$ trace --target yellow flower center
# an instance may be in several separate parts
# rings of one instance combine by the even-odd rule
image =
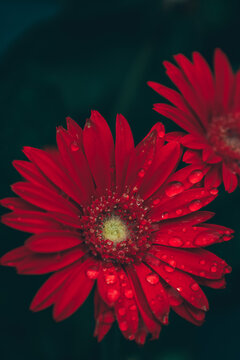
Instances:
[[[114,216],[104,222],[102,229],[102,234],[105,239],[111,241],[115,244],[116,244],[123,241],[127,239],[128,231],[127,227],[125,224],[119,217]]]

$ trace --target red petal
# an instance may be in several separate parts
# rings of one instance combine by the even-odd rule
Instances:
[[[110,330],[115,319],[114,313],[113,309],[109,308],[103,301],[100,296],[96,288],[95,292],[94,301],[94,308],[96,324],[94,332],[94,336],[98,338],[98,342],[100,342],[108,332]]]
[[[57,142],[59,151],[63,162],[72,180],[74,181],[78,188],[78,193],[79,203],[87,203],[90,197],[94,190],[94,187],[90,170],[85,156],[80,146],[76,142],[72,140],[69,134],[63,129],[59,128],[57,131]]]
[[[134,294],[138,307],[139,311],[144,322],[148,330],[153,334],[159,334],[161,327],[154,317],[147,300],[142,289],[140,282],[136,273],[133,269],[129,267],[127,270],[128,277],[130,281]]]
[[[31,253],[25,246],[22,246],[10,251],[3,256],[1,258],[1,265],[8,266],[16,266],[17,263],[25,260],[23,259],[27,257],[32,254]]]
[[[146,199],[151,196],[154,192],[160,188],[160,187],[166,180],[170,175],[176,168],[180,159],[181,155],[181,150],[179,144],[175,142],[171,142],[161,148],[161,151],[158,157],[158,161],[155,161],[151,169],[151,175],[150,172],[145,176],[142,184],[139,190],[142,198]]]
[[[204,97],[201,90],[202,90],[199,81],[197,74],[195,70],[195,66],[183,55],[179,54],[174,56],[175,61],[177,62],[180,67],[182,71],[183,76],[187,79],[189,83],[192,87],[195,98],[199,106],[195,109],[193,108],[198,115],[200,120],[203,124],[205,128],[207,125],[208,120],[207,115],[207,111]]]
[[[112,267],[104,267],[100,273],[98,279],[97,285],[98,287],[98,291],[101,297],[106,304],[110,306],[113,306],[119,298],[120,296],[120,288],[119,277],[117,272],[114,266],[110,266]]]
[[[167,317],[169,312],[169,304],[167,295],[164,288],[161,283],[158,275],[145,265],[143,264],[135,265],[135,269],[140,283],[143,291],[151,310],[157,319],[162,322],[165,323]]]
[[[5,198],[1,200],[0,201],[0,205],[7,208],[11,210],[15,210],[19,212],[22,211],[32,211],[41,210],[33,205],[32,205],[20,198],[16,198],[10,197],[9,198]]]
[[[222,178],[221,169],[218,165],[211,167],[211,168],[206,175],[204,180],[204,184],[206,188],[217,188],[222,182]]]
[[[129,125],[126,119],[119,113],[116,120],[116,139],[115,152],[116,174],[116,184],[119,188],[125,181],[125,178],[130,155],[134,148],[134,142],[131,130]]]
[[[214,60],[215,79],[216,91],[216,97],[215,99],[219,112],[223,111],[223,109],[227,113],[232,104],[233,96],[233,92],[234,78],[230,64],[226,56],[220,49],[215,49]]]
[[[135,334],[138,328],[139,320],[137,304],[133,293],[131,285],[124,271],[120,268],[118,272],[120,281],[121,290],[121,294],[115,305],[115,310],[118,323],[119,327],[123,334],[127,339],[132,338]]]
[[[33,184],[25,182],[19,182],[12,185],[12,189],[14,192],[25,200],[45,210],[65,213],[72,216],[77,216],[81,214],[80,210],[60,195],[46,188],[39,187]]]
[[[82,240],[79,233],[76,233],[68,231],[63,231],[63,230],[58,232],[44,233],[32,236],[25,241],[25,245],[31,250],[38,253],[49,253],[63,251],[71,248],[81,244]]]
[[[61,270],[50,276],[48,280],[44,283],[38,291],[33,300],[30,306],[30,310],[35,311],[39,311],[44,309],[52,305],[56,300],[59,295],[62,286],[66,281],[68,277],[72,274],[73,268],[72,266],[68,267],[68,268]],[[78,263],[76,267],[79,267]]]
[[[156,152],[158,148],[162,146],[163,141],[162,140],[162,136],[159,140],[159,132],[158,130],[159,124],[156,124],[150,131],[148,135],[139,143],[132,153],[129,160],[127,172],[126,176],[125,185],[137,188],[139,189],[150,169],[152,169],[152,164],[154,161]]]
[[[225,241],[227,235],[227,240],[230,240],[229,234],[233,232],[231,230],[217,225],[212,228],[210,224],[205,224],[198,226],[191,227],[185,225],[181,221],[181,227],[169,226],[166,231],[166,227],[162,230],[160,225],[160,230],[152,234],[153,243],[155,244],[183,248],[196,248],[208,246],[215,243]]]
[[[226,163],[222,163],[222,175],[225,188],[226,191],[230,193],[234,191],[236,188],[238,184],[238,179],[237,175],[236,175],[232,172],[231,171],[225,164]]]
[[[190,322],[198,326],[202,325],[203,322],[205,317],[205,311],[197,309],[193,307],[190,307],[188,303],[184,302],[183,304],[177,306],[173,306],[172,308],[177,314],[185,319]]]
[[[165,201],[166,202],[161,201],[161,205],[157,207],[150,210],[149,217],[155,222],[165,219],[175,218],[186,215],[194,211],[196,211],[205,206],[216,198],[216,195],[212,195],[204,188],[196,188],[190,189],[185,191],[180,194]]]
[[[57,161],[56,156],[52,156],[49,152],[29,147],[24,147],[24,154],[43,172],[45,176],[49,179],[58,187],[64,192],[77,202],[79,203],[80,199],[77,195],[79,192],[77,186],[66,173],[62,169],[62,163]]]
[[[186,135],[185,135],[181,140],[182,145],[190,148],[193,149],[199,150],[200,149],[204,149],[207,145],[206,141],[203,137],[199,136],[195,136],[190,134]]]
[[[161,261],[153,257],[148,256],[147,261],[151,268],[157,272],[168,284],[179,292],[181,296],[194,306],[200,309],[204,310],[208,310],[208,302],[206,296],[193,278],[187,274],[161,262]]]
[[[203,106],[193,87],[191,85],[187,80],[182,71],[174,65],[167,61],[163,63],[166,69],[166,73],[168,76],[179,90],[182,94],[189,105],[200,119],[204,118],[205,114],[203,110]],[[195,123],[197,124],[198,121],[196,117]],[[199,126],[200,128],[200,123]]]
[[[81,263],[81,259],[85,254],[85,252],[78,248],[74,249],[70,249],[60,253],[48,254],[38,254],[32,253],[23,259],[18,261],[15,265],[19,274],[44,274],[56,271],[61,269],[73,263],[79,259]]]
[[[215,86],[213,76],[209,66],[206,61],[202,56],[201,54],[197,52],[193,52],[193,61],[195,68],[195,72],[198,78],[199,84],[201,87],[203,96],[205,97],[206,101],[206,105],[208,105],[209,115],[210,117],[211,115],[211,110],[212,110],[215,93]]]
[[[159,245],[159,246],[150,249],[150,253],[156,257],[160,259],[174,268],[182,269],[185,272],[201,277],[211,279],[217,279],[222,278],[225,273],[227,266],[227,264],[221,259],[207,250],[199,249],[184,250],[182,249]]]
[[[106,187],[110,187],[113,175],[113,164],[114,146],[112,136],[109,128],[104,118],[96,111],[92,111],[90,119],[86,123],[83,133],[83,140],[84,148],[89,165],[95,181],[96,185],[100,190],[104,190]]]
[[[61,295],[56,300],[53,311],[53,316],[56,321],[61,321],[65,319],[74,313],[84,302],[88,296],[94,284],[94,280],[89,278],[86,273],[89,267],[98,264],[90,258],[83,262],[80,267],[73,271],[67,282],[62,285],[61,291]]]
[[[162,96],[168,100],[174,105],[181,110],[187,113],[189,115],[188,116],[192,117],[192,114],[184,99],[181,94],[180,94],[176,91],[169,88],[161,84],[155,82],[149,81],[147,84],[154,90]],[[193,122],[195,122],[195,120],[193,117]]]
[[[202,134],[203,132],[199,124],[197,123],[192,121],[192,118],[191,118],[185,113],[181,110],[169,105],[161,103],[157,103],[159,104],[154,104],[154,110],[161,114],[162,115],[174,121],[177,125],[181,127],[186,131],[196,135]]]
[[[7,225],[15,229],[27,232],[34,233],[39,233],[60,230],[64,227],[56,221],[53,220],[47,213],[34,211],[25,211],[23,212],[15,212],[3,215],[2,218],[2,222]]]

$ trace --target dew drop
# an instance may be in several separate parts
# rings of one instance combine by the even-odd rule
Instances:
[[[129,308],[130,310],[135,311],[137,309],[136,305],[131,305]]]
[[[212,266],[210,269],[212,273],[213,271],[213,273],[217,272],[217,267],[216,266]]]
[[[205,265],[206,263],[206,261],[205,260],[201,260],[200,263],[201,265]]]
[[[217,195],[218,193],[218,189],[217,188],[213,188],[209,190],[210,194],[213,195]]]
[[[194,291],[198,291],[200,287],[199,286],[197,283],[193,283],[191,286],[191,289]]]
[[[145,172],[144,169],[141,169],[138,174],[139,177],[142,178],[145,176]]]
[[[169,215],[166,211],[165,213],[162,214],[162,219],[167,219]]]
[[[169,245],[175,247],[179,247],[183,245],[183,242],[180,238],[176,237],[172,237],[174,238],[170,238],[169,241]]]
[[[192,201],[189,205],[189,210],[191,211],[195,211],[199,210],[202,206],[201,201],[199,200],[196,200]]]
[[[78,144],[74,141],[71,145],[71,150],[74,152],[79,150],[79,148],[80,148]]]
[[[202,273],[201,271],[199,275],[202,277],[206,277],[204,276],[206,275],[204,271],[202,271]]]
[[[126,298],[130,299],[133,298],[133,292],[130,288],[129,290],[125,290],[124,294]]]
[[[156,206],[160,203],[160,199],[156,199],[153,201],[153,205]]]
[[[184,188],[183,184],[180,182],[176,182],[178,181],[170,183],[167,187],[166,186],[165,192],[168,197],[173,197],[181,193],[182,191],[183,193]]]
[[[116,283],[116,275],[112,274],[107,274],[109,275],[105,275],[105,281],[107,285],[111,285],[115,283]]]
[[[195,184],[202,180],[203,176],[203,172],[200,170],[194,170],[189,176],[189,181],[190,183]]]
[[[99,270],[95,269],[88,269],[86,272],[87,277],[90,279],[95,279],[97,278],[99,274]]]
[[[169,263],[172,267],[176,267],[176,261],[174,260],[170,260]]]
[[[108,299],[112,302],[114,302],[119,298],[120,294],[120,292],[116,289],[109,289],[107,293],[107,295]]]
[[[152,273],[146,276],[146,278],[147,282],[151,284],[152,285],[157,285],[155,284],[159,283],[159,278],[157,274]]]
[[[182,287],[178,287],[175,289],[179,292],[182,292],[183,290],[183,288]]]
[[[119,327],[121,331],[127,331],[128,327],[128,325],[126,321],[121,322],[119,323]]]
[[[232,269],[231,266],[227,266],[225,269],[225,272],[226,274],[231,273]]]
[[[168,273],[174,272],[174,268],[173,268],[169,266],[166,266],[164,267],[166,272],[170,272]]]
[[[176,212],[177,215],[181,215],[183,212],[183,210],[181,209],[177,209]]]
[[[120,316],[124,316],[126,313],[126,308],[123,307],[118,309],[118,313]]]

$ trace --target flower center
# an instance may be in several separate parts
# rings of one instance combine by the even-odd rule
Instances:
[[[240,113],[233,114],[229,114],[220,116],[213,117],[209,127],[208,136],[209,141],[212,145],[217,154],[223,156],[227,160],[231,162],[235,162],[236,160],[240,160]]]
[[[108,219],[103,223],[102,232],[104,239],[109,240],[113,242],[113,244],[116,244],[126,240],[127,238],[128,232],[127,228],[125,224],[119,217],[113,216],[112,218]]]
[[[99,257],[106,261],[113,261],[123,263],[129,263],[141,261],[147,249],[151,248],[151,222],[147,217],[148,208],[144,204],[143,200],[137,198],[134,194],[130,195],[127,191],[120,195],[116,191],[107,190],[105,194],[93,200],[91,205],[83,209],[84,215],[81,219],[82,229],[82,235],[85,244],[94,256]]]

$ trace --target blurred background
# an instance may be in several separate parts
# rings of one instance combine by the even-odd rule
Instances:
[[[0,130],[1,178],[0,197],[10,196],[10,184],[20,179],[10,163],[14,159],[22,159],[21,149],[25,145],[40,147],[55,144],[55,129],[57,125],[65,125],[65,117],[70,116],[82,125],[92,109],[100,111],[114,131],[115,113],[122,113],[130,122],[136,141],[140,140],[155,122],[162,119],[168,131],[178,128],[152,111],[152,104],[161,100],[146,84],[147,79],[169,84],[162,65],[162,60],[171,60],[173,54],[181,52],[190,57],[192,51],[199,50],[211,64],[214,47],[221,47],[228,55],[235,71],[240,66],[239,24],[240,0],[91,0],[87,1],[75,0],[0,0]],[[212,249],[233,266],[233,273],[227,277],[228,283],[226,290],[205,289],[210,302],[210,311],[203,326],[198,328],[175,315],[170,315],[170,326],[164,328],[158,340],[140,347],[119,335],[120,340],[116,341],[117,328],[113,329],[106,339],[99,345],[92,336],[94,327],[93,314],[93,300],[92,295],[78,312],[62,323],[54,323],[49,309],[36,314],[31,313],[28,308],[32,298],[47,276],[17,276],[12,268],[1,268],[0,283],[0,343],[2,360],[12,360],[16,358],[28,360],[69,360],[82,359],[165,360],[240,359],[239,335],[240,311],[240,233],[240,191],[236,190],[232,196],[220,191],[220,197],[207,209],[218,212],[213,222],[233,228],[236,232],[235,239],[228,243],[218,245]],[[1,225],[1,254],[21,244],[28,235]]]

